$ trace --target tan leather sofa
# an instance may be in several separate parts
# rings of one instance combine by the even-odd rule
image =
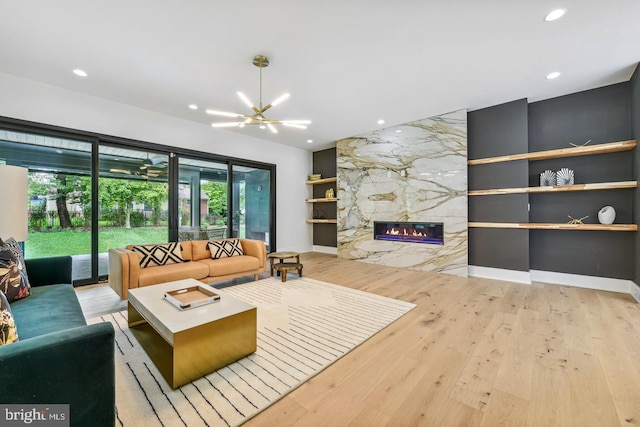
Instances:
[[[189,278],[196,279],[204,283],[210,283],[253,274],[254,280],[258,280],[258,274],[265,271],[267,263],[265,243],[259,240],[239,239],[245,255],[211,259],[211,254],[207,244],[208,240],[181,241],[183,263],[176,263],[144,268],[140,267],[140,254],[131,250],[132,245],[122,248],[109,249],[109,284],[122,299],[126,300],[129,289]]]

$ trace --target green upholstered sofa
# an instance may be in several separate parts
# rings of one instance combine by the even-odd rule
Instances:
[[[12,302],[11,306],[19,337],[18,342],[0,347],[0,404],[69,404],[71,426],[115,426],[115,391],[114,330],[110,322],[87,325],[71,282],[71,256],[25,260],[31,287],[31,296]]]

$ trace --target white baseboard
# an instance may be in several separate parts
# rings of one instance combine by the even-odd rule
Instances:
[[[531,276],[529,271],[518,271],[478,266],[468,265],[468,274],[469,276],[514,282],[526,284],[531,284]]]
[[[629,280],[591,276],[534,270],[531,270],[532,281],[535,282],[549,283],[572,286],[576,287],[614,292],[631,293],[632,287],[635,287],[634,282]]]
[[[486,278],[528,284],[535,282],[547,283],[599,290],[624,293],[630,294],[640,304],[640,288],[634,282],[630,280],[610,278],[553,272],[537,270],[531,270],[527,272],[502,269],[468,265],[469,276]]]
[[[312,250],[313,252],[317,252],[331,254],[337,255],[337,248],[335,247],[329,247],[325,246],[313,245]]]

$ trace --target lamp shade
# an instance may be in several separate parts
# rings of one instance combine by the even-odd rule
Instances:
[[[5,165],[0,165],[0,238],[5,239],[12,237],[19,242],[27,241],[28,233],[28,169],[21,167]]]

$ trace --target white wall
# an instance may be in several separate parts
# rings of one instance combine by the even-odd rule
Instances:
[[[305,180],[312,167],[312,154],[305,150],[254,138],[154,112],[9,75],[0,72],[0,116],[8,117],[143,141],[269,163],[276,164],[276,212],[277,250],[310,251],[312,247],[312,228],[304,222],[307,215],[307,207],[304,201],[308,196]]]

